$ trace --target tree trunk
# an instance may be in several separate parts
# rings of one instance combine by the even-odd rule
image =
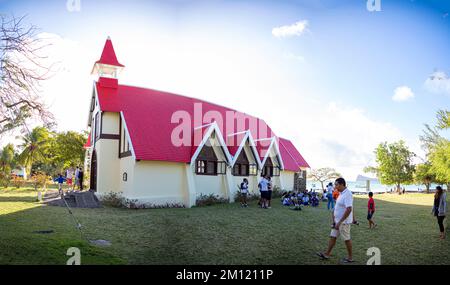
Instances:
[[[426,193],[430,193],[430,183],[427,183],[426,186]]]
[[[397,186],[397,191],[400,196],[401,194],[400,187],[400,183],[398,183]]]
[[[324,191],[324,186],[323,181],[319,181],[321,182],[322,191]]]

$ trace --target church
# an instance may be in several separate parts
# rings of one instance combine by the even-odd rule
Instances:
[[[233,202],[234,196],[244,177],[248,179],[250,192],[258,193],[257,185],[262,176],[270,176],[275,187],[288,191],[306,187],[306,170],[310,167],[298,150],[290,140],[276,136],[265,121],[242,112],[199,99],[157,90],[132,86],[119,83],[119,75],[124,66],[117,59],[111,39],[108,37],[100,58],[94,65],[92,72],[96,77],[92,90],[88,122],[90,133],[86,146],[87,150],[85,166],[90,174],[90,189],[100,196],[113,192],[120,193],[126,198],[136,200],[140,203],[153,206],[175,204],[191,207],[195,205],[197,196],[214,194]]]

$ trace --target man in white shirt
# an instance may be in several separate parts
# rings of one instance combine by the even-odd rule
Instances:
[[[352,251],[352,243],[350,234],[350,230],[353,219],[352,210],[353,212],[353,197],[351,192],[346,186],[346,181],[342,178],[337,178],[334,185],[336,190],[340,193],[335,206],[334,210],[332,214],[333,223],[328,247],[327,251],[324,253],[321,252],[317,253],[322,259],[329,259],[331,255],[332,250],[336,243],[337,239],[340,235],[345,242],[345,244],[348,252],[348,256],[341,261],[347,263],[353,262]]]
[[[261,195],[261,207],[265,209],[269,208],[268,207],[267,201],[268,191],[268,185],[269,181],[265,178],[267,177],[262,177],[261,182],[260,180],[259,184]]]

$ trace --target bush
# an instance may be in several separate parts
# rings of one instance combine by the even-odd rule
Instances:
[[[8,188],[6,187],[8,187],[10,182],[10,178],[9,175],[6,174],[2,172],[0,172],[0,187]]]
[[[113,192],[110,192],[100,197],[100,199],[102,204],[106,206],[117,208],[141,209],[150,209],[173,208],[182,208],[186,207],[183,204],[175,203],[156,204],[148,203],[141,203],[136,199],[130,199],[123,197],[122,192],[117,193]]]
[[[25,180],[21,177],[17,176],[13,176],[12,181],[12,185],[17,188],[20,188],[24,187],[25,183]]]
[[[259,201],[260,197],[260,195],[259,193],[249,192],[247,195],[247,200],[248,202],[253,201]],[[241,193],[239,189],[237,192],[235,192],[234,198],[235,202],[239,202],[241,198]]]
[[[100,199],[101,203],[106,206],[117,208],[122,208],[124,207],[126,198],[125,199],[122,195],[122,193],[110,192],[106,194],[101,196]]]
[[[286,191],[283,191],[280,187],[276,186],[274,186],[272,193],[272,198],[281,198]]]
[[[44,173],[42,172],[37,172],[31,177],[31,181],[34,188],[37,192],[39,189],[44,190],[45,190],[50,177]]]
[[[200,207],[203,206],[208,206],[218,204],[222,204],[230,202],[225,198],[218,195],[212,194],[206,195],[201,193],[197,198],[196,201],[196,206]]]

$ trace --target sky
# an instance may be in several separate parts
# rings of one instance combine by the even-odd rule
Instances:
[[[162,90],[198,98],[238,110],[264,119],[278,135],[292,140],[312,168],[333,167],[349,180],[354,180],[358,174],[368,175],[363,172],[363,167],[375,164],[374,149],[380,142],[405,140],[410,149],[420,157],[425,157],[419,139],[425,123],[434,125],[436,110],[450,108],[450,1],[405,0],[401,1],[385,0],[312,1],[126,1],[102,0],[0,1],[0,14],[19,16],[26,15],[25,22],[39,27],[39,36],[53,43],[48,49],[49,59],[58,63],[56,72],[41,88],[42,94],[58,122],[57,130],[86,130],[90,99],[94,77],[90,74],[94,62],[99,59],[106,37],[111,36],[118,59],[125,67],[119,79],[120,83]],[[3,144],[14,139],[14,134],[2,139]]]

